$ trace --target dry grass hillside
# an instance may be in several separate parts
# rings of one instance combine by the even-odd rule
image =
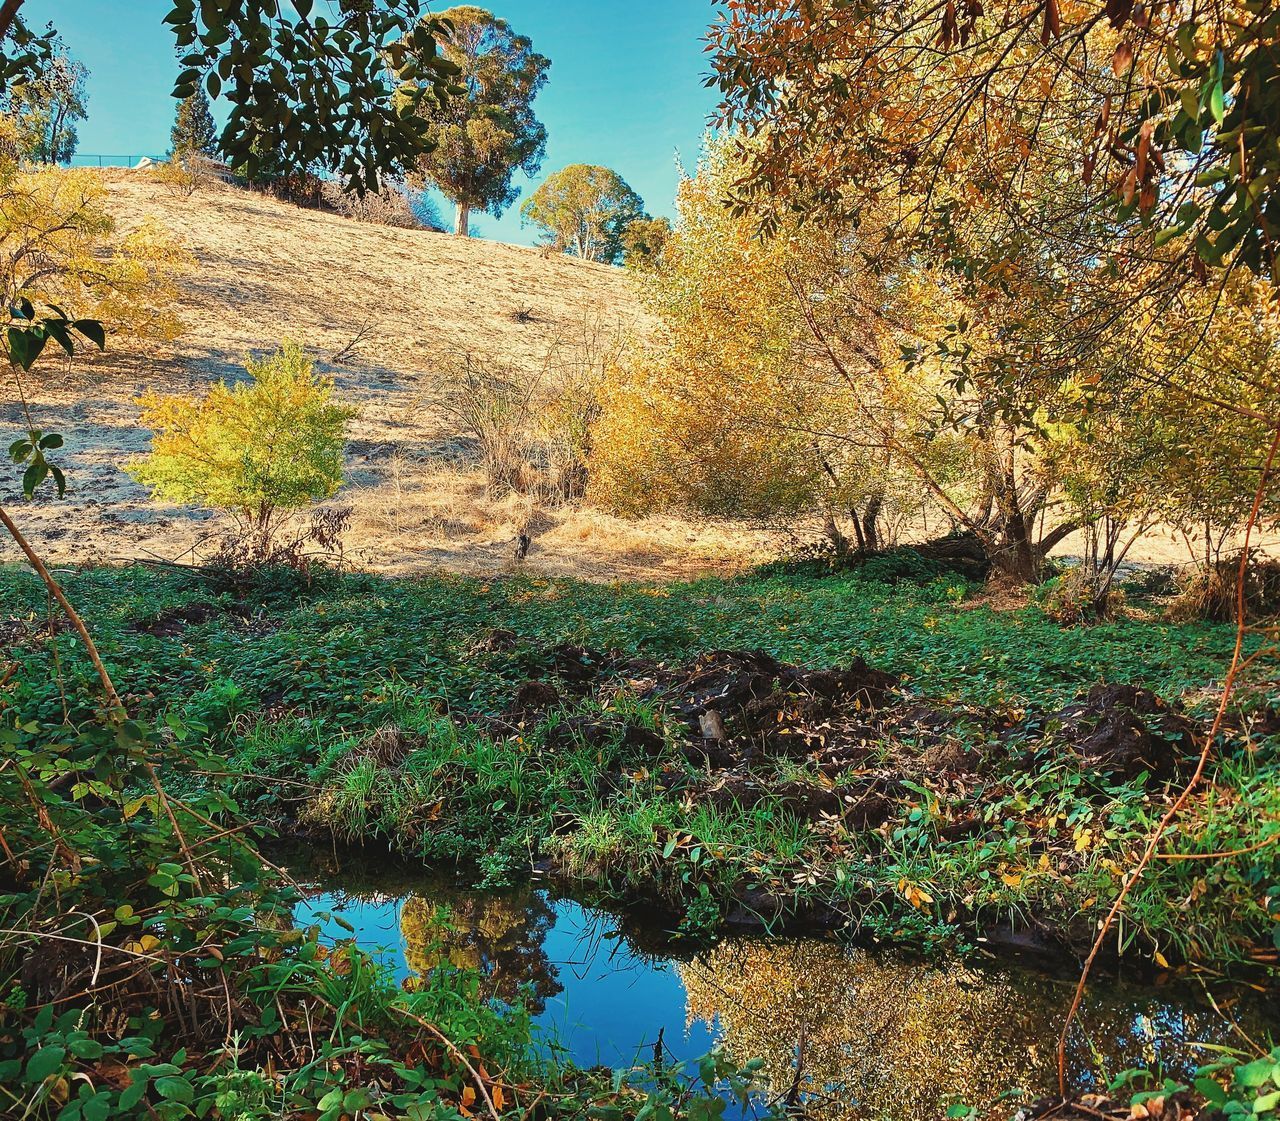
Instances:
[[[437,369],[462,352],[536,370],[557,341],[592,323],[642,332],[646,327],[624,271],[504,244],[359,223],[219,185],[182,199],[140,172],[107,172],[113,213],[123,230],[154,217],[193,253],[198,264],[183,281],[185,334],[170,348],[144,350],[117,342],[106,354],[64,369],[48,363],[30,388],[39,424],[65,434],[71,492],[64,501],[36,503],[19,511],[32,540],[55,561],[191,558],[207,554],[223,524],[207,513],[152,503],[122,468],[149,444],[135,401],[142,390],[200,394],[213,380],[241,375],[244,354],[270,349],[287,337],[301,342],[361,411],[349,430],[348,483],[338,498],[354,510],[345,546],[354,560],[397,574],[439,566],[488,573],[510,567],[516,530],[529,513],[521,499],[492,500],[463,440],[430,404]],[[527,568],[595,577],[674,576],[737,565],[762,553],[763,536],[662,518],[632,524],[583,508],[538,513]],[[21,427],[16,401],[0,402],[0,426]],[[13,474],[6,475],[2,494],[16,508],[19,498]],[[333,360],[363,329],[365,336],[345,357]],[[16,559],[11,546],[0,546],[0,559]]]

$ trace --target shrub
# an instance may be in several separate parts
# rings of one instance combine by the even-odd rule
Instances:
[[[339,182],[328,180],[321,185],[321,198],[324,208],[357,221],[394,227],[413,229],[424,229],[425,224],[413,199],[404,191],[392,185],[384,185],[376,192],[367,192],[362,196],[343,190]]]
[[[316,376],[313,365],[297,344],[287,343],[269,357],[245,362],[250,382],[233,385],[218,383],[203,400],[148,394],[140,398],[144,423],[155,430],[151,453],[129,467],[133,476],[161,498],[230,512],[239,520],[242,538],[253,555],[269,556],[274,536],[288,512],[332,496],[341,484],[345,424],[355,411],[335,403],[333,381]]]
[[[441,363],[440,380],[433,403],[450,416],[475,442],[491,493],[497,496],[515,492],[539,502],[557,505],[581,499],[586,493],[594,426],[600,415],[599,387],[605,371],[615,366],[627,342],[623,327],[589,317],[553,341],[538,370],[518,367],[473,354],[446,357]]]
[[[198,190],[217,184],[220,180],[215,168],[215,161],[196,152],[183,152],[156,166],[155,177],[175,197],[186,199],[192,197]]]
[[[1102,586],[1084,564],[1073,566],[1047,583],[1041,590],[1041,604],[1046,615],[1065,626],[1083,625],[1114,619],[1125,607],[1125,594],[1123,590],[1108,583]]]
[[[1235,620],[1238,603],[1238,583],[1241,555],[1237,554],[1214,558],[1213,563],[1194,565],[1182,575],[1178,596],[1168,608],[1169,617],[1177,622],[1198,619],[1221,621]],[[1246,617],[1250,619],[1268,618],[1280,611],[1280,561],[1251,552],[1245,571],[1244,593]]]

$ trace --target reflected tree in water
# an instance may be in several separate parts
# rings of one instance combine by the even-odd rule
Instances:
[[[481,977],[481,991],[485,996],[510,1004],[522,1003],[534,1016],[544,1010],[548,999],[562,992],[555,967],[549,960],[542,946],[554,920],[554,911],[545,899],[534,890],[485,895],[451,892],[444,903],[416,893],[405,898],[400,919],[406,962],[415,975],[424,976],[445,960],[460,969],[477,971]]]
[[[951,1098],[986,1107],[1005,1090],[1047,1091],[1055,1082],[1054,1046],[1070,993],[1069,985],[1036,975],[950,963],[942,967],[849,949],[830,943],[805,941],[781,943],[727,942],[696,961],[678,967],[688,995],[687,1019],[718,1023],[721,1042],[735,1062],[763,1057],[772,1093],[785,1095],[795,1082],[797,1058],[803,1059],[798,1089],[823,1118],[934,1115]],[[1165,1003],[1121,986],[1098,986],[1072,1039],[1070,1068],[1110,1075],[1133,1066],[1160,1066],[1171,1073],[1186,1072],[1199,1061],[1188,1043],[1199,1040],[1223,1042],[1229,1032],[1211,1011],[1187,1011],[1185,992]]]

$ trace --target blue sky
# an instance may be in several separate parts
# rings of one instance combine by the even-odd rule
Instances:
[[[516,180],[527,193],[545,174],[571,163],[597,163],[615,168],[645,200],[651,214],[670,214],[677,178],[677,152],[687,165],[695,163],[700,140],[716,97],[700,83],[707,68],[700,41],[713,14],[711,0],[495,0],[492,9],[533,40],[536,48],[552,60],[549,80],[535,106],[549,133],[547,156],[537,181]],[[161,22],[170,5],[167,0],[27,0],[22,9],[33,26],[53,20],[74,53],[90,70],[88,120],[80,124],[80,153],[113,155],[161,154],[166,150],[175,107],[168,94],[176,71],[172,38]],[[534,231],[521,228],[517,202],[501,220],[478,214],[473,224],[481,235],[506,241],[532,243]]]

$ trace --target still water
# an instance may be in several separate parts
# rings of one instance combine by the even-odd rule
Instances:
[[[325,939],[350,938],[336,917],[351,925],[360,944],[388,964],[399,981],[430,970],[444,959],[482,972],[486,995],[503,1002],[525,1001],[544,1044],[558,1046],[579,1065],[627,1066],[652,1057],[656,1040],[678,1059],[695,1058],[720,1045],[739,1063],[760,1056],[773,1088],[787,1090],[801,1058],[801,1086],[815,1116],[835,1118],[897,1118],[938,1116],[955,1097],[984,1106],[1006,1091],[1051,1092],[1057,1034],[1074,985],[1071,980],[996,961],[922,962],[897,953],[863,951],[820,938],[729,940],[701,953],[684,952],[661,931],[624,924],[616,916],[531,887],[498,893],[462,890],[439,877],[326,857],[293,867],[312,894],[297,910],[299,922],[320,924]],[[1280,1025],[1280,1008],[1246,989],[1210,993],[1198,985],[1141,986],[1105,978],[1094,985],[1071,1043],[1071,1066],[1082,1085],[1093,1085],[1122,1070],[1142,1066],[1179,1076],[1227,1048],[1268,1042]]]

